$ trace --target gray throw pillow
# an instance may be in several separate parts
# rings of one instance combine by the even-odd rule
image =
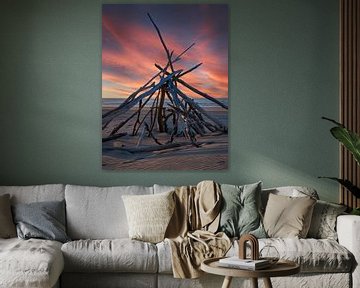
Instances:
[[[24,239],[37,238],[62,242],[66,242],[70,240],[65,231],[65,201],[49,201],[47,202],[36,202],[28,204],[17,204],[13,206],[13,213],[18,235],[18,237]]]
[[[308,234],[308,238],[323,239],[328,239],[337,240],[336,221],[337,217],[345,212],[347,208],[346,206],[333,203],[326,202],[324,201],[318,200],[315,205],[313,212],[312,217],[310,228]]]
[[[4,195],[0,196],[0,238],[11,238],[16,237],[16,231],[12,216],[11,211],[10,197],[8,193]]]
[[[252,234],[258,238],[265,238],[266,234],[262,224],[260,213],[261,181],[257,183],[240,186],[224,184],[221,184],[222,200],[222,207],[220,217],[219,231],[225,232],[230,237],[239,237],[244,234]]]

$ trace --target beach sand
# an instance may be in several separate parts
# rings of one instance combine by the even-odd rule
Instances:
[[[159,150],[161,145],[156,144],[151,137],[143,137],[139,144],[139,136],[130,136],[134,123],[131,121],[118,132],[128,133],[128,135],[112,141],[104,142],[103,146],[102,163],[103,169],[110,170],[223,170],[228,168],[228,134],[210,133],[204,136],[195,136],[200,147],[193,146],[189,140],[184,137],[176,137],[173,143],[181,143],[181,146],[167,149]],[[207,111],[227,126],[227,111],[220,108],[211,108]],[[161,143],[165,143],[170,137],[165,133],[157,133],[153,134]],[[131,115],[132,111],[128,111],[119,117],[118,121],[122,121]],[[150,149],[151,151],[145,152],[135,152],[138,150]]]

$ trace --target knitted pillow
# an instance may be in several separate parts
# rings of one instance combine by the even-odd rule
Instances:
[[[167,227],[174,211],[175,203],[173,196],[174,191],[152,195],[126,195],[122,196],[125,208],[129,229],[129,237],[132,239],[155,243],[161,242],[164,238]]]

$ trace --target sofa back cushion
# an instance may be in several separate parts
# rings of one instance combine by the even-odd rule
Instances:
[[[5,194],[0,196],[0,238],[11,238],[16,237],[16,229],[14,224],[12,215],[11,210],[10,199],[9,194]]]
[[[312,188],[300,186],[283,186],[285,187],[280,187],[265,189],[262,190],[261,197],[261,206],[262,213],[264,213],[269,198],[269,194],[273,194],[282,196],[295,197],[303,197],[310,196],[310,197],[315,199],[319,199],[319,197],[316,191]]]
[[[67,221],[67,230],[68,234],[71,239],[105,239],[128,238],[128,227],[125,209],[122,199],[122,195],[136,195],[153,194],[153,187],[133,186],[103,187],[104,188],[89,186],[66,185],[65,190],[66,209]]]
[[[45,185],[23,186],[0,186],[0,195],[9,194],[10,198],[11,204],[26,203],[38,202],[49,201],[60,201],[64,200],[64,190],[65,186],[61,184],[47,184]]]
[[[155,184],[153,185],[154,193],[155,194],[164,193],[168,192],[173,191],[176,189],[176,186],[172,186],[164,185]]]

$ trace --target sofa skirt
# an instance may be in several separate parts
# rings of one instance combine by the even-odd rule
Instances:
[[[157,288],[157,274],[149,274],[127,273],[63,273],[61,276],[61,287],[64,288]]]
[[[169,274],[148,274],[126,273],[63,273],[61,277],[61,288],[140,288],[144,287],[149,288],[203,288],[217,288],[221,287],[224,277],[215,275],[207,274],[198,279],[175,279]],[[351,273],[300,273],[296,275],[285,277],[277,277],[271,278],[273,287],[282,288],[295,288],[299,287],[315,288],[319,288],[319,283],[322,283],[322,287],[331,288],[348,288],[352,287],[351,282]],[[251,288],[251,282],[247,279],[237,278],[233,278],[232,287],[238,287]],[[259,288],[265,287],[262,279],[259,279]]]
[[[321,287],[332,288],[352,288],[351,279],[351,273],[300,273],[293,276],[271,278],[273,287],[280,288],[300,288],[304,287],[309,288],[320,288],[319,283],[321,283]],[[191,280],[187,279],[174,279],[170,274],[160,274],[158,277],[158,288],[217,288],[221,287],[224,277],[220,276],[207,274],[200,278]],[[249,279],[237,278],[233,278],[231,287],[253,288],[252,284]],[[264,283],[261,278],[258,280],[259,288],[265,288]]]

